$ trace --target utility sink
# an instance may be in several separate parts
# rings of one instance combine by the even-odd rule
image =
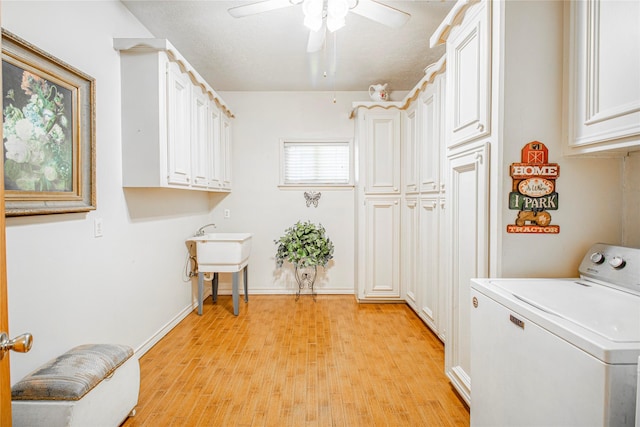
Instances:
[[[248,259],[251,251],[252,233],[225,233],[215,232],[189,238],[185,241],[191,255],[195,255],[198,266],[198,271],[203,273],[216,272],[236,272],[242,270],[248,263]]]

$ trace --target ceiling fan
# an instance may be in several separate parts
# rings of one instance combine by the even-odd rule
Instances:
[[[235,7],[227,9],[231,16],[239,18],[277,9],[301,4],[305,15],[304,25],[310,29],[307,51],[311,53],[318,51],[323,47],[327,29],[331,32],[335,31],[345,25],[345,18],[348,12],[352,12],[377,22],[393,28],[398,28],[404,25],[410,18],[410,14],[374,0],[265,0]]]

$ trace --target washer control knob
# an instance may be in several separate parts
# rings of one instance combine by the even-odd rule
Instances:
[[[622,257],[618,256],[614,256],[609,262],[610,266],[616,269],[620,269],[624,267],[626,263],[624,259]]]
[[[599,252],[593,252],[595,253],[591,254],[590,259],[593,263],[597,264],[601,264],[603,263],[605,259],[604,254],[603,254]]]

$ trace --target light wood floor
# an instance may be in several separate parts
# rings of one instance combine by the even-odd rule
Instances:
[[[259,296],[251,296],[247,305],[241,300],[239,317],[233,316],[230,296],[220,296],[215,306],[210,299],[205,300],[203,315],[191,314],[141,358],[141,387],[137,415],[124,422],[123,427],[146,426],[456,426],[469,426],[469,411],[450,386],[444,374],[443,345],[408,306],[401,304],[358,304],[352,296],[319,295],[315,303],[309,295],[304,295],[296,302],[294,296]]]

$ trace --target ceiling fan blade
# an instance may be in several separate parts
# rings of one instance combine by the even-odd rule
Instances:
[[[242,5],[234,7],[228,9],[229,14],[235,18],[239,18],[285,7],[294,5],[288,0],[266,0],[258,2]]]
[[[307,53],[312,53],[320,51],[324,45],[326,34],[326,26],[324,21],[322,27],[317,31],[310,31],[309,36],[307,48]]]
[[[408,21],[411,15],[398,9],[397,9],[374,0],[359,0],[356,6],[350,11],[372,20],[393,28],[400,28]]]

